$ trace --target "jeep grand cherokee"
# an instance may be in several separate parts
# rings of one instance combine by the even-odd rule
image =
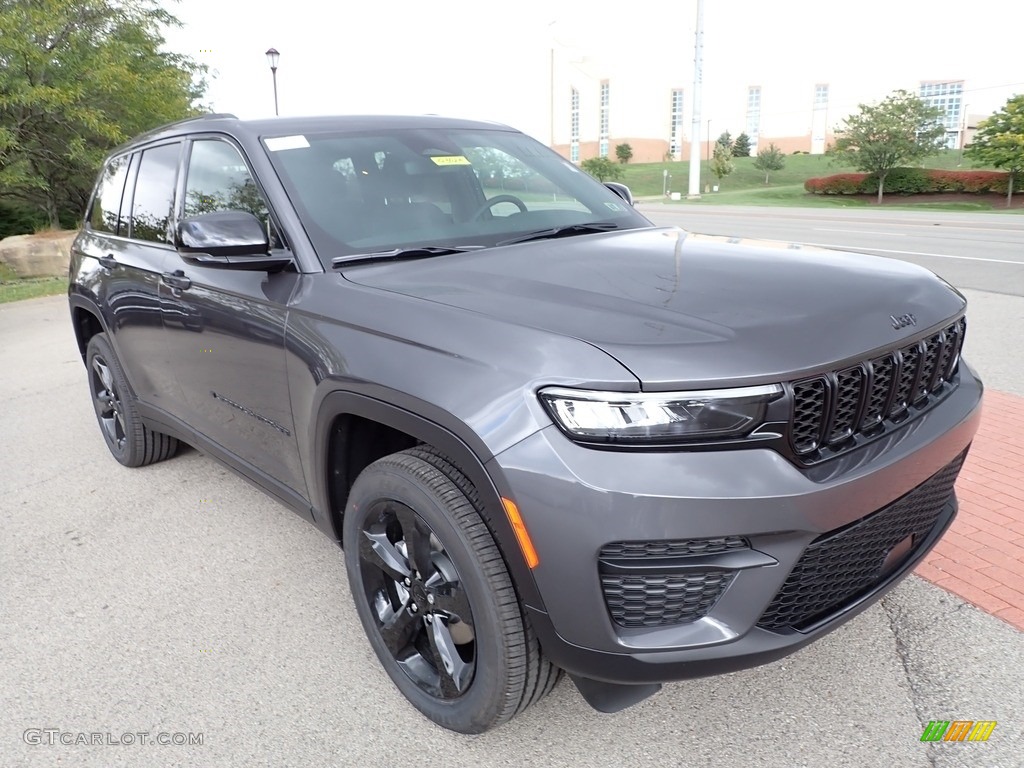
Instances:
[[[286,504],[343,546],[351,594],[371,645],[396,686],[428,719],[467,734],[499,725],[549,692],[565,670],[593,707],[612,712],[649,696],[663,683],[775,661],[834,629],[891,589],[931,549],[956,514],[954,483],[978,423],[982,385],[960,356],[965,333],[965,298],[929,271],[898,261],[853,254],[740,244],[654,226],[632,207],[628,189],[602,185],[538,142],[502,125],[429,117],[348,117],[246,121],[216,114],[156,129],[113,152],[102,171],[70,260],[70,308],[101,432],[114,458],[131,468],[170,458],[182,440],[215,457]]]

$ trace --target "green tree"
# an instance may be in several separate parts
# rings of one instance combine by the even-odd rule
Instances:
[[[765,184],[769,184],[769,176],[771,171],[783,170],[785,163],[785,157],[781,150],[772,142],[768,146],[760,149],[753,163],[754,167],[765,172]]]
[[[617,158],[621,164],[626,164],[633,158],[633,151],[631,145],[626,143],[616,145],[615,150]]]
[[[734,169],[734,163],[730,147],[720,142],[716,142],[711,163],[711,172],[719,182],[726,176],[732,173]]]
[[[732,153],[734,157],[750,157],[751,148],[750,137],[744,132],[743,132],[737,136],[732,146]]]
[[[623,172],[619,166],[606,157],[594,157],[582,161],[581,168],[602,182],[609,180],[617,180],[622,178]]]
[[[861,171],[876,175],[878,180],[877,201],[882,202],[885,178],[892,169],[910,163],[918,163],[924,158],[935,153],[944,146],[945,129],[940,120],[942,113],[938,108],[930,107],[914,95],[904,90],[897,90],[877,105],[859,105],[859,112],[846,118],[836,131],[836,139],[828,154]]]
[[[43,211],[51,226],[58,226],[61,213],[81,215],[103,157],[112,147],[149,128],[199,112],[195,104],[205,91],[205,69],[188,57],[162,51],[162,28],[179,23],[153,0],[0,0],[0,197],[26,203]]]
[[[722,146],[726,148],[731,152],[733,145],[733,141],[730,132],[726,131],[720,135],[716,141],[716,145]]]
[[[1015,180],[1019,179],[1024,172],[1024,95],[1015,95],[1009,99],[1004,107],[979,124],[978,130],[971,144],[966,147],[965,155],[974,160],[976,165],[989,165],[1007,170],[1009,174],[1007,197],[1007,207],[1011,207]]]

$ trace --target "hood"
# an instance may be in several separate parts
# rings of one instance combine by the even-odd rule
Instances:
[[[579,339],[604,350],[632,372],[647,390],[779,381],[896,346],[959,313],[966,304],[962,296],[929,271],[902,261],[791,245],[695,235],[676,228],[648,228],[532,242],[422,260],[350,267],[343,274],[357,283],[482,314],[508,322]],[[916,324],[895,331],[891,316],[914,315]]]

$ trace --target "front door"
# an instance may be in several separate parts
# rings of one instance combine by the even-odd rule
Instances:
[[[174,250],[165,264],[161,288],[167,354],[172,360],[182,399],[175,410],[181,419],[248,465],[306,497],[292,420],[285,363],[284,339],[289,299],[299,276],[292,268],[277,273],[200,266],[185,260]],[[266,206],[248,166],[236,146],[220,137],[192,141],[181,187],[179,218],[227,210],[246,210],[260,217],[272,233],[272,245],[280,249],[283,245],[273,231]]]

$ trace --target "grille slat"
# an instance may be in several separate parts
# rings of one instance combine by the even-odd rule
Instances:
[[[829,439],[829,443],[841,442],[853,434],[857,416],[859,412],[864,392],[865,376],[860,366],[844,370],[838,373],[836,379],[836,407]]]
[[[833,450],[841,450],[848,441],[850,448],[855,444],[850,438],[858,433],[879,431],[887,419],[899,420],[911,405],[923,408],[955,373],[966,325],[962,317],[956,323],[929,337],[875,358],[829,374],[791,383],[792,407],[789,438],[793,452],[808,459],[825,444]]]
[[[791,436],[792,444],[798,453],[810,452],[819,446],[825,412],[826,383],[822,378],[798,383],[793,386],[794,412]]]
[[[900,350],[901,358],[901,365],[897,383],[897,395],[890,410],[890,416],[895,416],[906,410],[910,403],[919,368],[920,352],[918,345],[911,345]]]
[[[871,390],[860,429],[865,431],[871,429],[881,422],[885,414],[892,390],[895,368],[895,358],[891,355],[871,360],[872,376]]]
[[[934,385],[934,379],[942,349],[943,334],[939,333],[929,338],[924,343],[925,350],[921,362],[921,371],[915,391],[914,402],[919,403],[929,395]]]
[[[889,553],[909,536],[914,537],[905,558],[918,551],[922,542],[939,522],[944,506],[951,497],[956,479],[965,457],[965,452],[952,462],[901,499],[849,525],[821,536],[808,546],[758,622],[758,626],[772,630],[792,628],[802,629],[834,613],[872,590],[888,575],[883,566]]]

